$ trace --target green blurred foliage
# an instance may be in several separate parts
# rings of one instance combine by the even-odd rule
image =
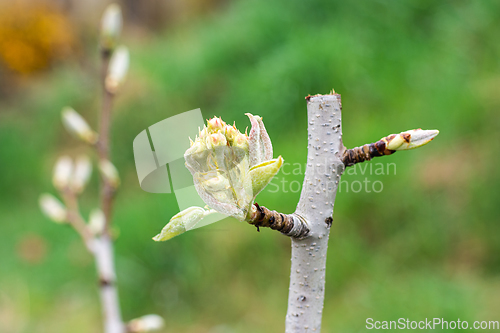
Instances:
[[[388,134],[413,128],[438,129],[442,132],[432,144],[412,152],[402,152],[370,162],[375,170],[377,163],[395,163],[396,171],[385,175],[363,174],[361,168],[342,177],[349,187],[356,181],[383,182],[383,192],[353,192],[351,186],[337,194],[327,267],[323,332],[365,331],[365,318],[380,320],[439,318],[450,320],[498,320],[500,285],[499,161],[500,87],[500,3],[496,1],[269,1],[234,1],[216,12],[170,28],[159,35],[125,40],[131,52],[131,70],[125,90],[117,100],[113,126],[113,158],[124,180],[116,204],[115,220],[117,229],[116,258],[124,317],[129,319],[148,313],[159,313],[167,319],[166,332],[283,332],[287,300],[289,265],[289,239],[269,230],[256,231],[251,226],[228,219],[159,244],[150,240],[178,210],[174,195],[144,193],[137,183],[131,141],[143,129],[170,116],[199,107],[206,118],[217,115],[243,129],[249,125],[244,112],[262,115],[276,150],[288,163],[304,165],[306,154],[306,95],[335,90],[342,95],[344,145],[351,147],[374,141]],[[70,104],[95,125],[100,100],[96,54],[88,54],[92,64],[68,63],[36,78],[14,98],[0,103],[0,254],[0,319],[2,332],[95,332],[100,330],[100,313],[93,262],[73,230],[48,222],[37,209],[38,194],[52,189],[50,180],[53,163],[61,153],[76,154],[87,150],[66,133],[60,123],[60,108]],[[265,191],[257,198],[259,203],[276,210],[292,213],[300,195],[289,186],[302,181],[302,175],[280,173],[273,183],[281,187],[278,194]],[[96,205],[97,175],[93,175],[92,184],[82,198],[84,216]]]

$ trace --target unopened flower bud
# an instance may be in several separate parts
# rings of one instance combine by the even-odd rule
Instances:
[[[91,232],[95,235],[100,235],[103,233],[106,221],[105,216],[102,210],[97,208],[97,209],[92,210],[89,216],[89,228]]]
[[[228,125],[224,126],[223,132],[225,135],[228,142],[232,143],[236,137],[239,133],[239,131],[233,126]]]
[[[109,65],[108,72],[105,81],[106,90],[111,93],[116,93],[120,88],[123,84],[125,80],[129,65],[129,53],[127,48],[123,46],[119,46],[113,54],[110,60]]]
[[[225,136],[221,133],[219,133],[209,134],[206,140],[206,144],[208,149],[210,149],[214,148],[218,146],[223,146],[227,145],[227,142]]]
[[[222,120],[221,118],[215,117],[207,121],[207,127],[210,132],[212,132],[221,131],[226,124]]]
[[[57,161],[54,168],[53,177],[53,184],[55,188],[61,191],[66,189],[69,185],[73,171],[73,162],[69,156],[61,156]]]
[[[75,164],[75,168],[72,180],[71,185],[72,190],[76,193],[81,193],[84,189],[90,178],[92,171],[92,165],[90,159],[85,155],[80,155],[76,160]]]
[[[148,332],[161,329],[164,325],[164,319],[158,315],[150,314],[151,315],[146,315],[131,321],[129,323],[127,326],[128,331],[133,333]]]
[[[62,223],[66,221],[67,217],[67,213],[66,209],[62,203],[58,199],[53,196],[49,194],[42,194],[39,199],[39,204],[42,211],[45,215],[53,221],[57,223]]]
[[[382,140],[386,141],[386,149],[399,151],[400,150],[408,150],[420,147],[430,142],[439,134],[439,130],[427,130],[418,129],[402,132],[395,135],[391,135],[387,137],[382,139]]]
[[[113,3],[113,4],[108,5],[104,12],[101,22],[101,41],[100,41],[102,49],[108,51],[113,50],[116,45],[121,31],[122,25],[122,16],[121,9],[119,5]]]
[[[247,135],[239,132],[233,141],[233,146],[242,149],[246,151],[248,151],[249,148],[248,139]]]
[[[245,134],[239,132],[235,126],[229,126],[219,118],[215,117],[207,121],[208,125],[200,133],[200,137],[195,139],[191,146],[184,154],[186,166],[192,175],[197,192],[203,201],[212,209],[223,214],[232,216],[240,220],[245,220],[256,195],[266,186],[279,170],[283,162],[282,157],[272,160],[272,145],[263,123],[261,117],[248,114],[252,125],[249,137]]]
[[[78,137],[84,141],[90,144],[96,144],[98,136],[96,132],[92,130],[88,124],[80,114],[73,109],[69,107],[65,107],[62,111],[62,118],[63,124],[70,133]]]
[[[120,181],[119,174],[115,166],[108,160],[101,160],[99,163],[99,169],[104,179],[110,183],[113,188],[118,188],[120,184]]]

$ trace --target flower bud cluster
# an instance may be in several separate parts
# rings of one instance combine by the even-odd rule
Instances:
[[[199,131],[199,135],[195,138],[195,142],[191,141],[191,147],[185,154],[189,154],[202,151],[206,149],[214,149],[217,147],[226,146],[235,147],[243,150],[248,151],[248,135],[240,132],[234,125],[227,125],[221,118],[215,117],[208,120],[206,125]]]
[[[203,127],[184,155],[186,168],[191,172],[197,193],[208,206],[208,210],[198,207],[191,207],[174,216],[158,235],[152,238],[157,241],[165,241],[193,228],[200,220],[209,214],[217,212],[234,217],[241,221],[248,218],[256,196],[271,180],[278,172],[283,163],[283,158],[272,159],[272,144],[262,121],[261,117],[248,114],[252,127],[249,135],[240,132],[235,125],[228,125],[220,118],[215,117],[207,121],[207,125]]]

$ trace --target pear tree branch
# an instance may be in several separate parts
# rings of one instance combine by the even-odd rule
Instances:
[[[320,332],[324,299],[326,258],[329,234],[333,219],[333,208],[336,194],[341,175],[345,168],[378,157],[392,154],[399,150],[408,150],[420,147],[431,141],[439,132],[435,130],[412,130],[390,135],[372,143],[346,150],[342,142],[341,115],[341,96],[333,92],[328,95],[307,96],[308,128],[308,148],[307,163],[301,195],[296,211],[292,214],[285,214],[270,210],[255,203],[247,219],[248,223],[258,227],[268,227],[291,237],[292,247],[292,258],[286,327],[286,333],[295,333]]]

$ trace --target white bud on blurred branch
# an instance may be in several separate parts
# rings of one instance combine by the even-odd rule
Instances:
[[[66,209],[62,203],[56,198],[53,195],[45,193],[40,196],[39,200],[39,204],[43,213],[49,218],[53,221],[57,223],[62,223],[66,221],[67,217],[67,213]]]
[[[112,187],[114,188],[118,188],[120,184],[120,181],[119,174],[116,168],[110,161],[106,160],[101,160],[99,163],[99,169],[104,179],[109,182]]]
[[[108,92],[113,94],[117,93],[120,88],[123,84],[125,80],[128,71],[129,63],[129,53],[127,48],[123,46],[119,46],[113,54],[110,61],[107,75],[105,81],[105,87]]]
[[[113,3],[113,4],[108,5],[103,15],[101,22],[101,32],[100,41],[102,49],[106,51],[110,51],[114,49],[116,45],[121,32],[122,24],[122,14],[121,9],[119,5]]]
[[[53,179],[53,184],[56,189],[62,191],[68,188],[71,178],[73,171],[73,162],[69,156],[61,156],[57,161],[54,168]]]
[[[88,124],[82,116],[70,107],[65,107],[62,111],[62,118],[63,124],[68,131],[72,134],[78,137],[84,141],[90,144],[96,144],[98,136],[96,132],[92,130]]]
[[[76,193],[81,193],[84,189],[90,178],[92,171],[92,165],[89,157],[85,155],[81,155],[76,159],[74,173],[72,179],[71,185],[71,189]]]

